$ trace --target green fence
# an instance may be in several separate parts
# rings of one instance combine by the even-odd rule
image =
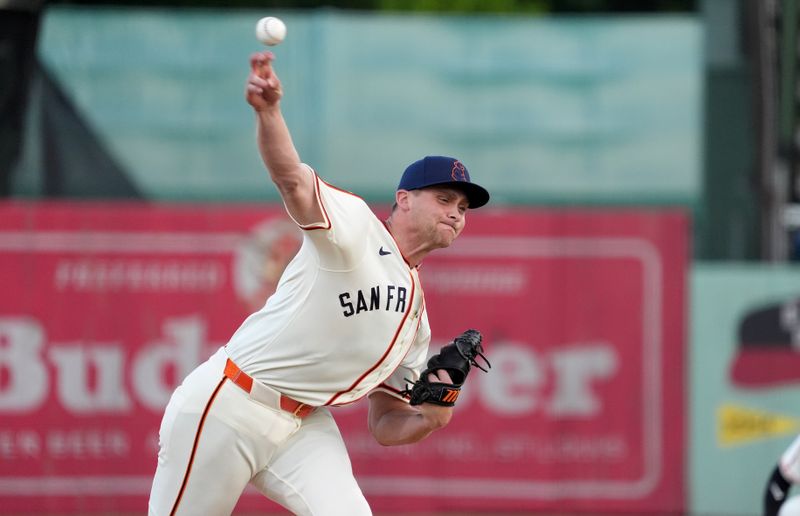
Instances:
[[[285,89],[284,111],[302,157],[329,180],[373,200],[388,202],[400,173],[408,163],[425,154],[456,154],[501,203],[593,204],[696,203],[701,195],[702,29],[695,17],[544,18],[501,16],[372,15],[321,10],[305,12],[271,12],[288,22],[288,39],[274,50]],[[254,24],[263,12],[243,11],[52,8],[46,12],[38,53],[146,197],[159,200],[243,201],[277,199],[258,158],[254,143],[253,116],[242,96],[249,54],[263,47],[253,37]],[[25,193],[24,178],[17,189]]]

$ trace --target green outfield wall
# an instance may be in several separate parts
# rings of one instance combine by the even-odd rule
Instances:
[[[766,482],[780,455],[800,431],[800,372],[797,345],[800,340],[800,269],[796,267],[714,265],[699,263],[694,266],[691,278],[691,319],[689,364],[690,378],[690,450],[690,506],[693,514],[754,516],[761,513],[761,502]]]
[[[702,26],[695,16],[573,17],[382,15],[321,11],[276,12],[288,25],[287,41],[274,49],[285,90],[284,111],[302,157],[327,178],[371,200],[389,202],[400,172],[409,162],[429,153],[458,155],[501,203],[595,204],[693,204],[701,197]],[[254,143],[253,116],[242,95],[250,54],[264,47],[254,38],[254,24],[263,12],[232,10],[91,9],[59,6],[47,9],[39,42],[41,60],[146,198],[158,200],[255,201],[277,199],[258,159]],[[36,169],[17,174],[15,189],[21,195],[36,193]]]

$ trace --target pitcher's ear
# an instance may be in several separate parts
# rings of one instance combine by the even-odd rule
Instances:
[[[395,202],[400,209],[407,211],[409,202],[410,192],[406,190],[401,189],[396,191],[395,198]]]

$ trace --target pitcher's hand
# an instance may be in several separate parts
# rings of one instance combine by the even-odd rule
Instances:
[[[278,104],[283,94],[281,83],[272,66],[272,62],[275,56],[272,52],[262,52],[253,54],[250,58],[251,71],[248,77],[245,91],[247,102],[257,111],[261,111],[274,106]]]

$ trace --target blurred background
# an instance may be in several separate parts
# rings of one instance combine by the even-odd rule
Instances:
[[[254,37],[256,20],[278,15],[288,26],[286,41],[272,49],[285,92],[282,108],[300,154],[327,182],[361,195],[381,215],[387,214],[400,174],[409,163],[430,153],[457,156],[492,194],[492,204],[469,214],[467,230],[453,247],[427,260],[422,271],[435,348],[470,326],[483,330],[494,371],[467,385],[457,418],[447,430],[416,446],[382,449],[368,437],[365,403],[334,410],[365,494],[378,514],[623,514],[756,515],[774,463],[800,431],[800,108],[798,0],[435,0],[102,2],[0,0],[0,374],[0,514],[143,514],[155,464],[157,432],[164,405],[177,382],[226,340],[249,313],[263,306],[300,239],[261,163],[255,144],[253,116],[243,94],[250,54],[265,48]],[[236,513],[283,512],[246,489]]]

